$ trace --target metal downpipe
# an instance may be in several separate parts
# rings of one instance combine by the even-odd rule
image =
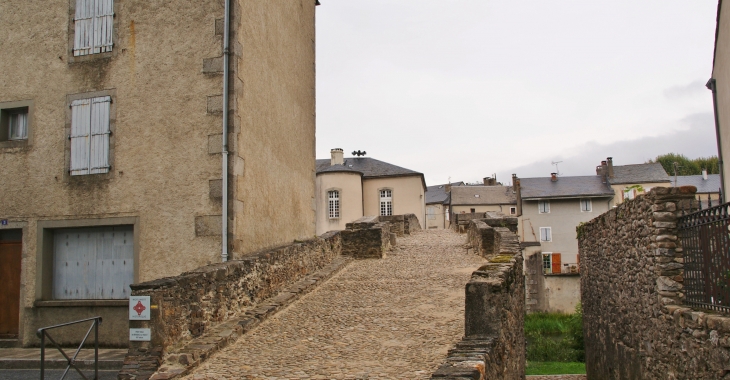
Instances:
[[[707,82],[706,87],[712,91],[713,101],[713,109],[714,113],[716,137],[718,152],[718,167],[720,175],[721,185],[721,195],[720,204],[725,203],[725,199],[727,198],[724,179],[724,167],[722,149],[719,118],[717,100],[716,81],[713,77]]]
[[[223,102],[222,106],[223,110],[222,133],[222,220],[221,243],[221,258],[223,262],[228,261],[228,161],[228,141],[229,99],[229,75],[230,37],[230,4],[231,0],[225,0],[224,13],[223,59]]]

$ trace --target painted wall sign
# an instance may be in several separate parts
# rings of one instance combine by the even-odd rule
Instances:
[[[131,296],[129,299],[129,320],[150,320],[150,296]]]
[[[131,341],[151,341],[151,330],[148,328],[130,328],[129,339]]]

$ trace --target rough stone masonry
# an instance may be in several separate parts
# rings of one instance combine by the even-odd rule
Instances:
[[[696,189],[691,186],[676,188],[655,188],[647,194],[628,201],[577,228],[581,265],[581,294],[584,316],[584,331],[586,346],[586,366],[588,378],[595,380],[606,379],[730,379],[730,317],[684,307],[684,264],[682,243],[678,238],[677,219],[694,197]]]

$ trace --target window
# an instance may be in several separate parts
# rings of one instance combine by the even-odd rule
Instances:
[[[539,213],[549,213],[550,211],[550,205],[549,201],[538,201],[538,207]]]
[[[340,217],[340,204],[339,191],[335,190],[331,190],[333,191],[328,191],[328,197],[329,203],[328,201],[329,219],[335,219]]]
[[[435,211],[434,207],[430,206],[428,207],[427,208],[427,218],[430,220],[434,220],[436,215],[435,216]]]
[[[380,216],[388,216],[393,215],[392,202],[392,190],[389,189],[379,190],[380,196]]]
[[[113,40],[114,4],[113,0],[75,0],[75,9],[73,23],[74,30],[73,51],[73,56],[81,56],[108,52],[112,52]]]
[[[448,222],[450,219],[450,211],[449,207],[445,207],[445,217]]]
[[[0,147],[14,147],[26,145],[30,135],[30,119],[32,105],[32,101],[19,101],[15,102],[10,102],[0,103]]]
[[[133,226],[129,225],[117,226],[72,228],[53,230],[53,299],[59,300],[76,299],[125,299],[129,297],[130,291],[129,285],[134,282],[134,249]]]
[[[561,266],[561,253],[554,253],[548,252],[543,254],[543,274],[560,274],[562,269]]]
[[[475,213],[475,208],[470,208],[470,213]]]
[[[631,200],[635,198],[636,194],[636,189],[634,188],[630,188],[632,189],[625,189],[623,193],[623,196],[624,200]]]
[[[110,110],[111,96],[102,96],[92,98],[78,99],[71,102],[70,160],[70,167],[69,171],[72,176],[105,173],[109,172],[110,166]]]
[[[516,207],[510,207],[510,215],[516,215]]]
[[[551,227],[540,227],[540,241],[543,242],[550,242],[552,241],[551,236]]]
[[[591,212],[592,210],[592,201],[589,199],[581,199],[580,202],[581,212]]]

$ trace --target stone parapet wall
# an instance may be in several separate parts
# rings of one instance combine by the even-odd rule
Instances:
[[[684,263],[681,242],[678,238],[677,221],[682,209],[687,209],[695,195],[695,188],[690,186],[677,188],[655,188],[646,194],[624,203],[578,228],[581,269],[581,290],[586,348],[586,365],[588,377],[592,379],[730,379],[730,317],[683,307],[684,291]]]
[[[485,257],[504,253],[507,254],[521,251],[519,239],[515,232],[506,226],[511,226],[512,219],[515,219],[515,227],[516,225],[516,218],[502,218],[497,216],[484,219],[474,219],[469,221],[467,232],[467,243],[470,248],[474,249],[476,254]]]
[[[342,254],[352,256],[356,258],[383,258],[391,247],[391,228],[392,224],[388,222],[382,222],[378,216],[367,216],[347,224],[347,229],[340,232],[342,243]]]
[[[404,233],[409,235],[417,231],[422,230],[418,217],[414,214],[404,214]]]
[[[380,216],[378,220],[390,223],[390,232],[395,234],[399,237],[404,236],[406,228],[407,223],[404,215],[392,215],[390,216]]]
[[[258,253],[242,259],[208,265],[180,275],[132,285],[132,296],[151,296],[151,305],[156,305],[157,309],[152,311],[151,321],[130,321],[130,328],[150,327],[152,334],[152,342],[130,342],[130,351],[143,347],[161,347],[165,351],[203,334],[212,325],[229,319],[253,307],[262,301],[275,295],[284,287],[328,265],[341,254],[341,241],[339,233],[328,233],[316,239]]]
[[[464,233],[467,231],[470,221],[476,219],[483,219],[487,217],[487,215],[484,211],[480,213],[466,213],[462,214],[456,213],[452,213],[451,228],[455,231],[460,233]]]
[[[479,380],[494,379],[525,379],[525,337],[524,333],[525,291],[522,250],[515,234],[505,227],[492,228],[482,221],[472,221],[469,225],[480,229],[491,236],[489,262],[473,273],[471,279],[465,286],[465,336],[449,353],[446,362],[432,375],[431,379],[475,379]]]

